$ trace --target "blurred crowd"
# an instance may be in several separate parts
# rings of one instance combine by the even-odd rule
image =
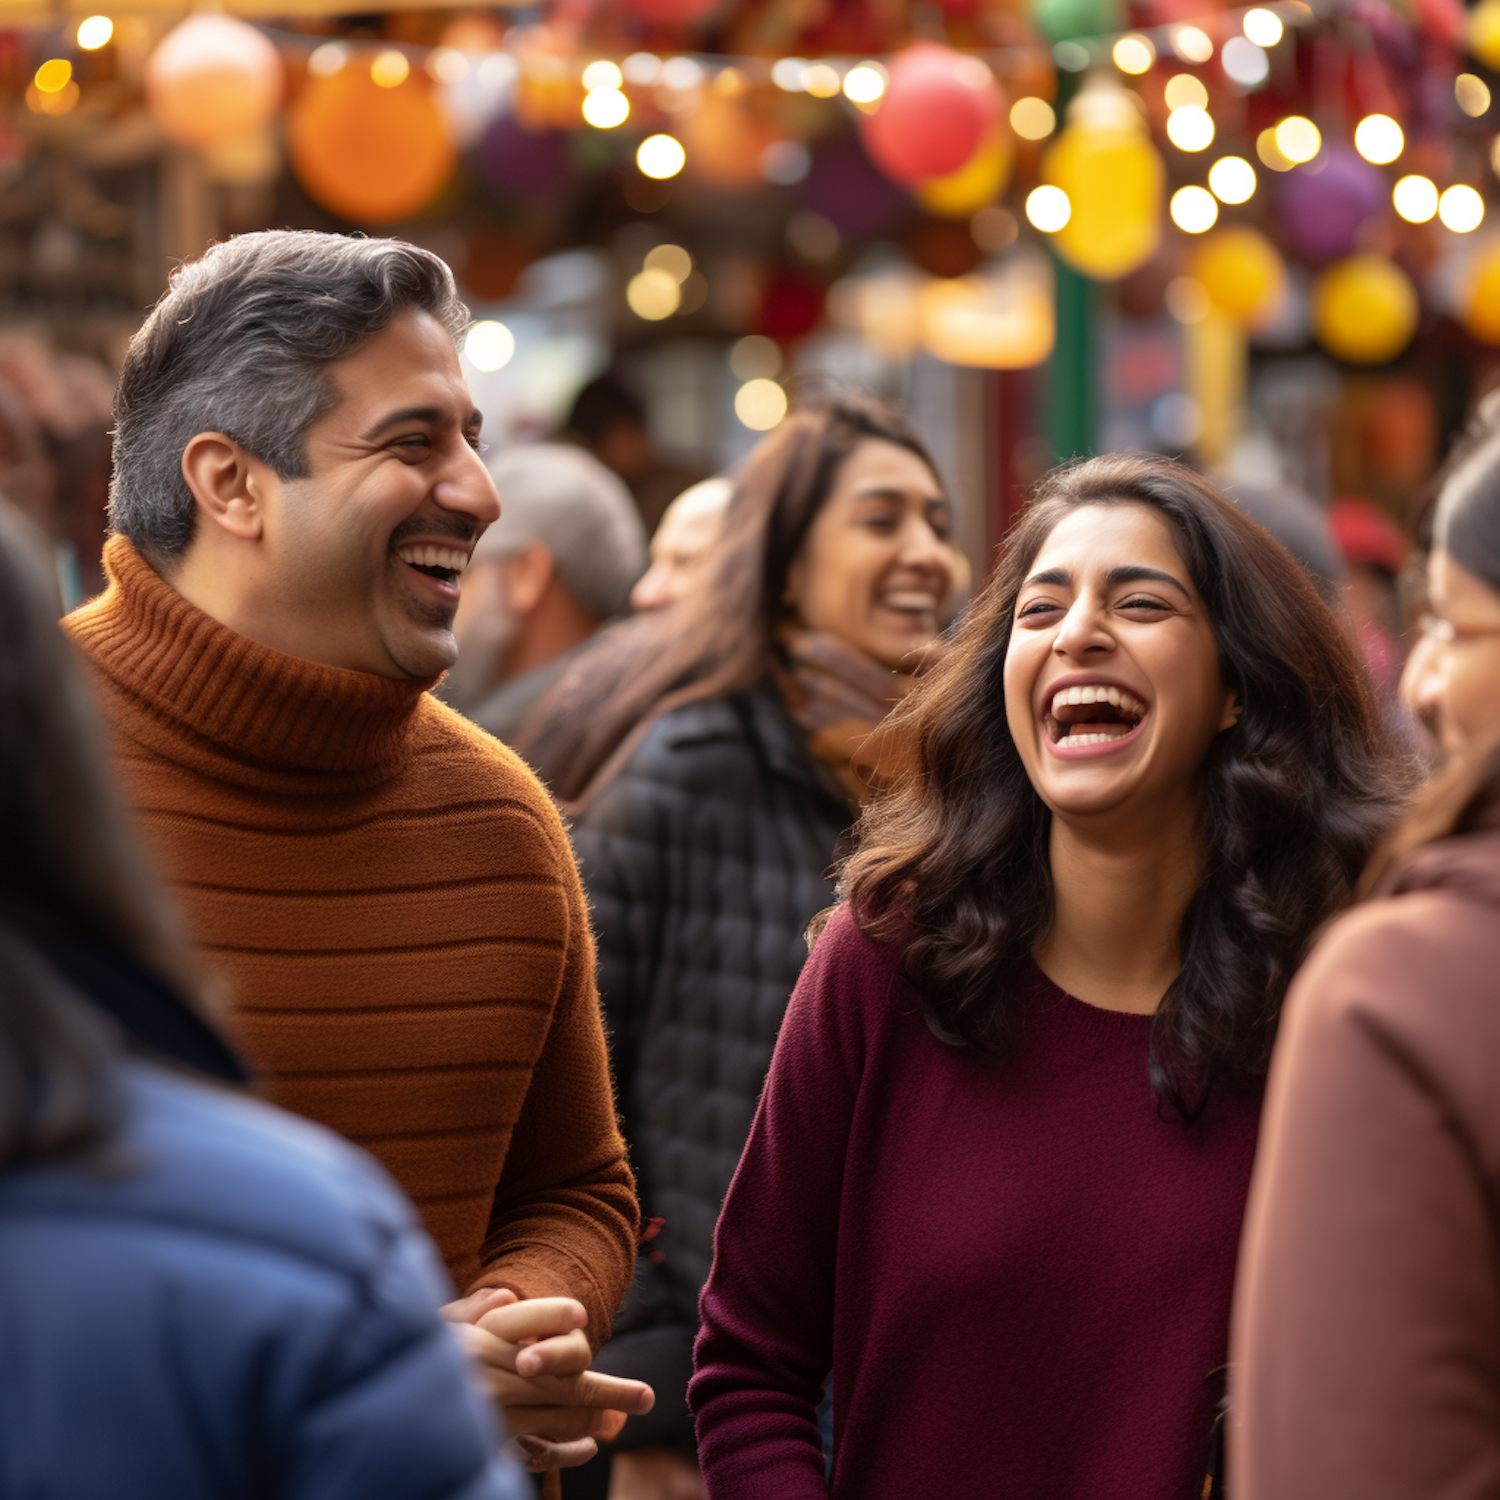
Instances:
[[[921,432],[874,397],[846,390],[796,408],[731,473],[705,478],[654,462],[639,405],[616,381],[595,382],[553,441],[485,447],[453,346],[465,315],[441,260],[398,242],[281,232],[240,236],[180,269],[112,378],[28,332],[0,337],[0,781],[5,828],[0,973],[0,1497],[350,1495],[667,1500],[928,1493],[1310,1500],[1491,1494],[1500,1464],[1496,938],[1500,632],[1500,417],[1484,406],[1414,513],[1227,483],[1156,455],[1106,455],[1045,475],[985,579],[955,544],[954,501]]]

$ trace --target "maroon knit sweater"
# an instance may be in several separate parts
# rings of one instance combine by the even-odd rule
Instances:
[[[832,1370],[836,1500],[909,1500],[916,1495],[993,1496],[1011,1500],[1198,1500],[1222,1378],[1236,1250],[1254,1149],[1259,1099],[1217,1094],[1192,1128],[1162,1122],[1147,1080],[1148,1017],[1098,1009],[1066,995],[1031,966],[1024,982],[1025,1040],[1007,1063],[944,1047],[927,1031],[916,995],[894,974],[898,951],[866,938],[844,911],[833,919],[796,987],[752,1133],[720,1219],[690,1394],[712,1500],[795,1500],[827,1494],[815,1410]]]

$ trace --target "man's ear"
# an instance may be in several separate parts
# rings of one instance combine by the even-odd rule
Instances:
[[[264,511],[268,470],[233,440],[221,433],[207,432],[196,434],[184,448],[181,468],[185,480],[205,520],[210,521],[238,540],[259,541],[266,525]]]
[[[546,594],[556,574],[555,560],[549,548],[539,540],[532,540],[506,559],[507,601],[512,611],[523,616],[528,615],[536,609]]]

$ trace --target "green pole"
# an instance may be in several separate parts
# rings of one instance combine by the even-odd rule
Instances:
[[[1056,458],[1061,461],[1093,454],[1096,445],[1098,405],[1095,336],[1097,285],[1054,256],[1056,279],[1055,303],[1056,341],[1049,372],[1049,437]]]

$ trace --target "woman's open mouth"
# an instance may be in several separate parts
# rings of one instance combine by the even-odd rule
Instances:
[[[1096,684],[1062,688],[1054,694],[1043,717],[1049,743],[1060,750],[1079,750],[1087,747],[1116,745],[1132,737],[1146,717],[1148,707],[1127,691],[1112,685]]]

